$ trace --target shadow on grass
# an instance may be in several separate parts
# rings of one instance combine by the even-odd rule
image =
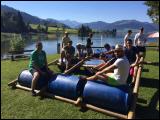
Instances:
[[[148,78],[144,78],[142,77],[140,82],[140,86],[145,87],[153,88],[157,88],[158,90],[159,86],[159,80],[157,79]]]
[[[143,63],[146,65],[148,65],[159,66],[159,62],[147,62],[147,61]]]
[[[158,89],[153,96],[148,106],[144,106],[137,104],[136,109],[136,118],[147,119],[159,119],[159,112],[156,108],[159,100],[159,89]]]

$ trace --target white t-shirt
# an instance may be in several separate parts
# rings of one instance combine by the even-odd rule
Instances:
[[[137,41],[137,44],[134,46],[138,45],[136,46],[145,46],[145,42],[147,39],[145,35],[143,34],[137,33],[135,36],[134,41],[138,40]]]
[[[119,83],[120,84],[126,84],[129,73],[130,65],[128,59],[127,60],[126,56],[125,56],[121,58],[119,58],[115,61],[113,65],[117,66],[116,70],[115,68],[114,70],[114,74],[116,79]]]
[[[124,48],[126,45],[126,39],[131,39],[131,36],[128,34],[126,34],[124,38]]]

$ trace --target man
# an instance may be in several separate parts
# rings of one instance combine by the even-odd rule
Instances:
[[[65,58],[67,62],[66,65],[66,70],[67,70],[72,66],[74,59],[75,49],[72,45],[72,41],[69,41],[67,45],[67,46],[64,47],[65,54]]]
[[[132,45],[132,40],[131,39],[127,39],[126,43],[126,47],[124,51],[125,51],[125,55],[129,61],[130,65],[133,67],[134,67],[138,64],[139,58],[138,51],[136,47]]]
[[[131,39],[131,37],[132,31],[130,30],[127,31],[129,32],[125,35],[124,40],[124,47],[126,47],[126,45],[127,39]]]
[[[61,64],[63,64],[63,60],[65,57],[65,52],[64,47],[67,46],[69,41],[71,41],[71,40],[68,35],[68,32],[66,30],[65,35],[62,39],[62,44],[61,57]]]
[[[86,46],[87,56],[93,55],[93,51],[91,47],[93,44],[92,40],[91,39],[93,35],[92,33],[89,33],[89,37],[87,38],[87,42]]]
[[[145,44],[147,40],[147,39],[143,32],[144,32],[144,28],[142,27],[140,30],[140,32],[136,34],[134,39],[134,43],[138,50],[139,54],[142,54],[143,52],[145,58],[146,52]]]
[[[37,81],[41,75],[46,75],[47,77],[52,75],[52,71],[50,71],[47,65],[47,60],[45,51],[42,50],[43,47],[41,42],[37,42],[36,44],[36,48],[32,53],[30,57],[29,66],[29,70],[33,76],[31,87],[32,91],[32,96],[36,96],[36,92],[34,90],[36,86],[37,82]]]
[[[124,46],[118,45],[115,46],[115,50],[114,52],[117,59],[113,64],[99,72],[98,72],[93,76],[86,78],[87,79],[82,78],[82,79],[87,80],[99,80],[99,79],[107,82],[108,84],[113,85],[120,85],[127,84],[127,80],[129,72],[130,65],[128,59],[125,57],[123,47]],[[114,72],[111,71],[115,70],[114,71]]]

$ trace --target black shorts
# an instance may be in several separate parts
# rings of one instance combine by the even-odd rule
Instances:
[[[42,70],[40,71],[47,73],[48,73],[48,71],[45,66],[39,69]],[[30,71],[32,75],[36,72],[39,72],[34,68],[33,67]]]
[[[145,46],[136,46],[139,54],[139,52],[146,52],[146,50]]]

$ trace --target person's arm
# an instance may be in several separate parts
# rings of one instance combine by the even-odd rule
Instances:
[[[97,75],[110,72],[117,68],[117,66],[113,64],[108,67],[99,72],[96,73]]]
[[[132,64],[129,66],[133,67],[137,66],[139,63],[140,58],[138,54],[136,54],[136,61]]]
[[[137,46],[137,42],[138,38],[136,33],[134,40],[134,46]]]
[[[110,50],[110,51],[105,52],[105,54],[113,54],[114,52],[114,50]]]

